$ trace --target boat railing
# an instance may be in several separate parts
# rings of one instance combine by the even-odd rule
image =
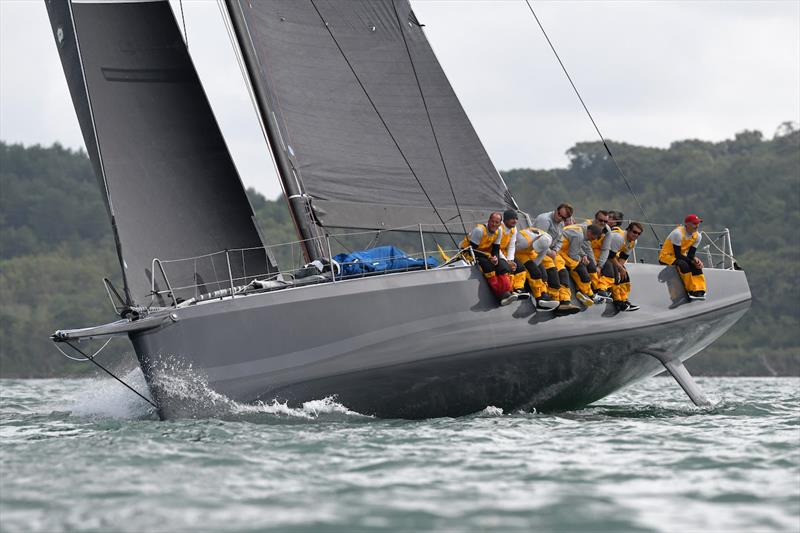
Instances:
[[[734,270],[739,268],[733,253],[731,234],[727,227],[719,231],[711,231],[701,230],[702,239],[700,247],[697,251],[698,255],[704,263],[706,268],[712,268]],[[632,261],[643,263],[658,264],[658,257],[664,238],[677,226],[673,224],[667,224],[640,222],[645,228],[632,254]],[[656,241],[652,234],[648,232],[647,227],[652,227],[660,240]],[[625,228],[630,221],[625,221],[621,227]]]
[[[151,306],[182,306],[194,302],[319,283],[336,282],[384,274],[444,267],[463,263],[458,238],[464,230],[448,234],[432,231],[442,226],[418,224],[383,230],[332,232],[320,237],[320,248],[326,251],[328,257],[315,266],[307,264],[303,251],[305,241],[293,241],[258,247],[230,249],[181,259],[153,259],[151,271]],[[730,231],[726,228],[721,231],[703,231],[700,254],[707,268],[738,269],[733,253]],[[420,260],[416,266],[386,267],[371,271],[361,260],[350,261],[334,260],[340,254],[361,250],[373,249],[391,243],[404,251],[403,258]],[[641,263],[657,264],[660,245],[652,235],[643,234],[633,252],[632,260]],[[642,223],[659,229],[653,231],[666,237],[665,228],[673,229],[675,225]],[[388,256],[370,258],[375,263],[398,258]],[[273,257],[280,268],[276,270],[272,265]]]
[[[328,282],[336,282],[385,274],[450,266],[457,262],[461,251],[455,238],[429,231],[435,225],[418,224],[385,230],[329,233],[320,238],[320,246],[329,256],[317,264],[307,264],[303,252],[304,244],[312,239],[273,244],[262,247],[237,248],[177,259],[153,258],[151,266],[151,306],[173,307],[216,298],[234,297],[248,293]],[[404,251],[402,255],[371,257],[372,263],[402,259],[419,260],[415,266],[393,266],[373,270],[357,259],[353,261],[334,260],[338,255],[359,250],[372,249],[391,243]],[[276,271],[269,258],[274,258],[279,266]]]

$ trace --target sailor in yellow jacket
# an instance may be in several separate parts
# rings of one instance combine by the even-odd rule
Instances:
[[[542,263],[551,244],[552,239],[548,233],[542,231],[537,228],[530,227],[518,230],[515,249],[515,261],[517,265],[517,271],[526,274],[522,287],[526,280],[530,291],[536,301],[536,310],[552,311],[559,306],[559,302],[552,299],[547,292],[545,283],[546,273]]]
[[[461,249],[471,247],[475,253],[475,258],[492,291],[498,299],[501,306],[510,304],[518,298],[512,294],[512,286],[509,274],[510,268],[505,260],[500,255],[501,231],[501,216],[499,212],[492,212],[486,224],[478,224],[461,242]]]
[[[587,265],[587,270],[591,280],[591,285],[594,293],[607,300],[611,298],[610,289],[614,282],[613,271],[610,266],[608,271],[604,274],[599,261],[601,256],[605,253],[604,257],[607,259],[610,240],[605,238],[611,230],[609,223],[609,212],[605,210],[598,210],[595,214],[594,219],[587,219],[582,225],[587,226],[593,224],[602,228],[602,234],[590,241],[592,251],[592,255],[588,257],[589,261]]]
[[[643,226],[638,222],[631,222],[625,231],[612,231],[609,254],[609,261],[615,269],[615,282],[612,288],[612,295],[616,309],[625,312],[636,311],[640,307],[627,300],[631,290],[631,282],[625,265],[635,246],[638,238],[643,230]]]
[[[602,301],[600,297],[594,294],[587,266],[590,262],[589,258],[592,254],[591,241],[602,235],[602,228],[593,224],[587,225],[574,224],[565,227],[563,231],[563,243],[560,249],[559,254],[577,287],[576,298],[587,307]]]
[[[517,222],[518,224],[518,213],[514,210],[506,210],[503,214],[503,221],[499,228],[501,233],[500,248],[500,257],[506,261],[509,267],[512,284],[512,291],[520,299],[526,299],[531,295],[524,291],[524,287],[526,276],[526,272],[524,268],[519,268],[515,260],[516,244],[518,233]]]
[[[684,224],[676,227],[669,235],[663,244],[659,256],[659,263],[676,266],[690,300],[703,300],[706,296],[706,283],[703,271],[703,263],[695,255],[703,236],[698,229],[702,221],[697,215],[691,214],[685,217]]]
[[[571,291],[569,285],[569,276],[562,257],[558,253],[562,245],[565,221],[573,216],[574,209],[569,203],[562,203],[553,211],[539,214],[534,220],[533,226],[549,234],[553,241],[542,262],[547,274],[547,282],[548,292],[551,298],[560,302],[559,306],[556,310],[557,314],[565,315],[579,312],[581,308],[571,303]]]

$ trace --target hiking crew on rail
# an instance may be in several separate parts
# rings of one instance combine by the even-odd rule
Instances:
[[[555,311],[559,316],[581,312],[581,307],[573,305],[569,282],[570,276],[577,287],[576,298],[586,307],[611,299],[617,312],[634,312],[640,307],[629,301],[631,282],[626,265],[643,230],[642,223],[631,221],[623,231],[624,213],[612,210],[598,210],[593,218],[579,224],[564,225],[573,220],[573,206],[563,202],[555,210],[537,215],[531,227],[519,228],[517,211],[492,212],[486,224],[478,224],[461,243],[462,250],[471,246],[476,261],[501,306],[533,296],[536,310]],[[693,213],[670,233],[660,250],[659,263],[675,266],[691,301],[705,298],[706,288],[702,262],[695,255],[702,237],[698,229],[703,220]]]

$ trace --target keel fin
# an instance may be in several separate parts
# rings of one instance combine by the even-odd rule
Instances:
[[[664,366],[685,392],[696,406],[703,407],[711,406],[711,404],[684,365],[679,359],[663,363]]]
[[[706,407],[712,405],[681,361],[677,358],[669,358],[666,353],[655,352],[646,352],[659,360],[695,405],[699,407]]]

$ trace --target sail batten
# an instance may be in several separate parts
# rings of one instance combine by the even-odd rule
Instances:
[[[305,0],[262,2],[228,1],[229,9],[238,12],[231,18],[247,31],[249,52],[256,57],[249,70],[250,77],[268,93],[276,134],[286,145],[277,148],[295,171],[315,217],[310,223],[328,226],[376,229],[440,221],[443,210],[462,208],[464,218],[483,217],[490,211],[515,206],[451,87],[407,1],[403,0]]]
[[[253,211],[190,58],[168,2],[128,1],[124,2],[47,2],[47,6],[67,80],[92,163],[105,194],[115,234],[129,304],[146,305],[152,298],[153,260],[200,256],[222,250],[259,248],[263,245],[253,219]],[[169,274],[173,287],[222,282],[231,278],[246,280],[246,258],[250,264],[249,273],[257,263],[262,274],[275,266],[263,250],[246,252],[249,257],[233,262],[231,275],[212,261],[174,266]],[[192,297],[196,288],[185,289],[178,297]]]

